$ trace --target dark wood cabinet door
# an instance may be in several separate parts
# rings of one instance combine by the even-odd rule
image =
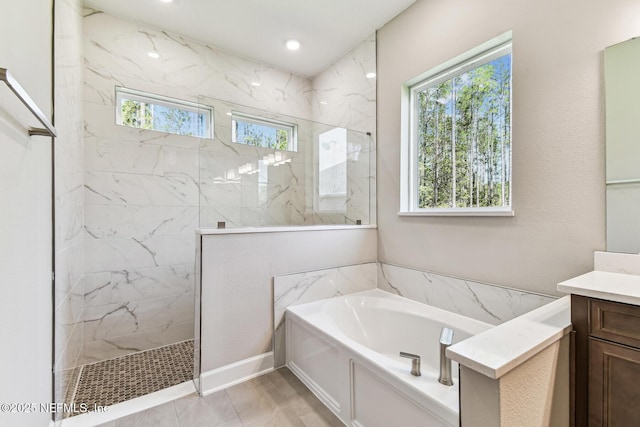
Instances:
[[[632,427],[640,425],[640,350],[622,345],[615,344],[597,339],[589,338],[589,384],[588,389],[589,399],[589,427]]]

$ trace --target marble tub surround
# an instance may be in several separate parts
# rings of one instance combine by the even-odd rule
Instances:
[[[595,298],[636,305],[640,305],[640,255],[602,252],[594,252],[594,271],[570,279],[562,282],[556,286],[559,291]]]
[[[314,271],[274,277],[274,355],[276,368],[284,364],[284,311],[289,306],[376,288],[423,303],[494,325],[501,324],[556,300],[556,298],[533,294],[523,291],[485,284],[382,263],[369,263],[360,265]]]
[[[551,302],[557,298],[524,291],[457,278],[378,262],[378,288],[411,299],[495,325],[505,322]]]
[[[274,291],[274,361],[275,369],[284,366],[286,362],[285,348],[286,348],[284,325],[284,316],[287,306],[295,305],[348,294],[376,288],[377,283],[377,270],[376,263],[361,264],[273,277]]]

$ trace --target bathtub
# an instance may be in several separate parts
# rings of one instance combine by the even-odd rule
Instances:
[[[289,307],[286,311],[286,359],[288,368],[347,426],[379,427],[400,426],[459,426],[458,365],[452,362],[454,386],[444,386],[437,381],[439,373],[439,339],[441,328],[445,326],[454,329],[454,344],[492,327],[488,324],[388,293],[376,289]],[[401,351],[421,355],[421,377],[410,375],[411,361],[398,356]]]

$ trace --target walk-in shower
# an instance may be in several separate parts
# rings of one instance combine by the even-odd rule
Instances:
[[[56,206],[55,348],[54,365],[56,402],[110,405],[192,379],[195,306],[195,230],[205,228],[218,228],[375,223],[375,79],[365,74],[375,70],[375,35],[368,37],[314,77],[304,77],[161,30],[81,6],[81,2],[56,2],[56,126],[60,129],[55,158]],[[209,128],[206,135],[188,129],[190,117]],[[171,110],[173,100],[185,108]]]

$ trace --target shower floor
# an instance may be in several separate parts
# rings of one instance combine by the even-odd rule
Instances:
[[[100,406],[108,406],[119,403],[157,391],[191,380],[193,376],[193,340],[182,342],[87,365],[81,366],[75,389],[68,394],[67,403],[76,405],[85,404],[89,407]],[[77,414],[64,414],[69,417]]]

